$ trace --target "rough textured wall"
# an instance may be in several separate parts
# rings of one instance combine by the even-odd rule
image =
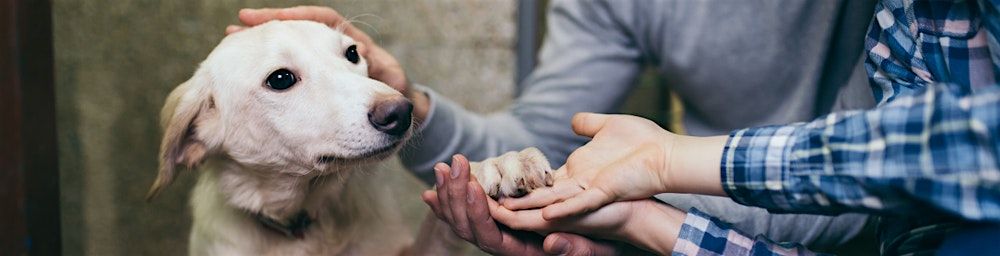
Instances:
[[[197,65],[220,40],[225,26],[234,23],[237,10],[243,7],[286,6],[309,4],[332,6],[344,14],[366,24],[358,26],[373,33],[379,42],[400,59],[413,81],[434,87],[475,111],[486,112],[502,107],[509,101],[513,78],[514,1],[392,1],[388,0],[296,1],[231,0],[207,1],[179,0],[164,1],[54,0],[54,13],[58,112],[63,215],[64,249],[67,255],[176,255],[185,253],[190,220],[187,199],[196,175],[181,173],[179,180],[152,203],[144,203],[143,197],[155,175],[159,138],[158,113],[168,92],[191,75]],[[401,198],[409,199],[402,208],[419,220],[426,209],[417,197],[422,186],[393,161],[381,172]]]

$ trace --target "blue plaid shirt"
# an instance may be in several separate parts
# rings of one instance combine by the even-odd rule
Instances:
[[[766,208],[773,212],[833,214],[848,212],[865,212],[889,216],[937,215],[950,216],[973,221],[1000,222],[1000,87],[996,84],[1000,68],[1000,51],[997,34],[1000,30],[999,0],[981,1],[933,1],[887,0],[878,4],[864,45],[869,55],[865,63],[879,106],[872,110],[830,114],[811,122],[737,130],[731,134],[722,156],[722,184],[729,196],[739,203]],[[761,236],[752,238],[695,209],[690,209],[673,252],[677,255],[754,254],[812,254],[799,245],[775,243]]]

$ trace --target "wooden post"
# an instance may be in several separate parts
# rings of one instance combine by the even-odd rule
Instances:
[[[48,0],[0,0],[0,92],[0,253],[7,255],[61,255],[61,243],[59,201],[59,179],[55,119],[55,102],[53,64],[51,6]]]

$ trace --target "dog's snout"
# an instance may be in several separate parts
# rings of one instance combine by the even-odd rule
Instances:
[[[397,99],[385,100],[376,102],[368,114],[369,121],[376,129],[389,135],[398,136],[405,134],[410,127],[411,123],[411,118],[413,106],[411,102],[403,97]]]

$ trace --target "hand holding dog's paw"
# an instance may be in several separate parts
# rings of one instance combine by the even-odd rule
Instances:
[[[519,152],[512,152],[500,157],[488,159],[479,163],[475,163],[476,168],[471,168],[470,163],[464,156],[454,155],[451,165],[440,163],[433,167],[437,181],[437,186],[431,190],[424,192],[421,197],[431,209],[436,217],[448,225],[454,233],[461,238],[474,244],[487,253],[499,255],[544,255],[549,254],[624,255],[649,254],[625,243],[594,240],[590,238],[568,233],[557,232],[544,236],[528,231],[512,230],[497,224],[490,213],[500,208],[496,201],[488,198],[484,187],[493,188],[491,194],[508,196],[515,193],[503,193],[505,187],[514,192],[536,190],[552,182],[551,171],[545,158],[537,149],[532,148]],[[484,174],[489,174],[492,181],[487,185],[483,182]],[[563,240],[571,245],[556,246],[555,240]],[[479,180],[473,179],[473,172],[479,175]]]
[[[537,148],[531,147],[518,152],[511,151],[500,156],[486,159],[477,163],[471,163],[471,173],[478,181],[489,196],[495,198],[502,197],[517,197],[525,195],[535,189],[553,185],[552,170],[546,157]]]

